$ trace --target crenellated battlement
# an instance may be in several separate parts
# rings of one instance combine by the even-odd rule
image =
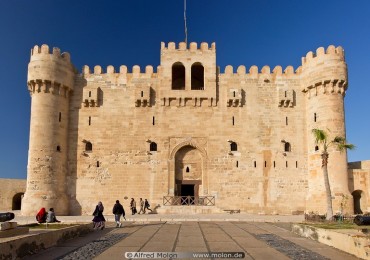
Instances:
[[[135,78],[144,77],[149,78],[156,74],[154,70],[153,66],[149,65],[146,66],[144,71],[142,72],[141,73],[141,69],[139,65],[134,65],[132,68],[131,73],[128,72],[128,70],[127,66],[123,65],[120,66],[118,70],[116,70],[114,66],[110,65],[107,66],[105,71],[100,65],[95,65],[91,71],[90,66],[84,65],[82,69],[82,74],[86,76],[89,75],[115,75],[113,74],[127,76],[127,74],[131,74],[133,78]],[[160,71],[160,66],[158,66],[156,71]]]
[[[308,52],[305,57],[302,57],[302,65],[303,67],[320,62],[324,59],[332,59],[334,58],[343,61],[345,60],[344,49],[340,46],[336,47],[332,45],[331,45],[326,48],[326,51],[324,47],[318,47],[315,53],[311,51]]]
[[[57,58],[60,58],[66,61],[67,62],[71,62],[70,54],[67,52],[65,52],[61,53],[60,49],[57,47],[53,47],[52,51],[50,51],[50,49],[48,45],[44,44],[40,46],[36,45],[31,49],[31,60],[32,62],[33,58],[37,58],[40,55],[51,55]]]
[[[169,42],[167,45],[163,42],[161,42],[161,51],[166,50],[172,50],[187,51],[185,50],[192,51],[200,50],[203,51],[210,51],[215,52],[216,50],[216,44],[213,42],[209,48],[209,44],[207,42],[203,42],[201,43],[199,48],[198,49],[198,44],[195,42],[191,42],[188,47],[187,44],[184,42],[180,42],[176,49],[176,43],[174,42]]]
[[[247,74],[247,68],[243,65],[238,66],[238,67],[235,74],[233,66],[229,65],[227,65],[224,70],[224,75],[228,76],[235,75],[241,76],[243,75],[247,75],[253,77],[251,78],[266,75],[275,77],[278,76],[290,76],[299,75],[302,71],[302,66],[298,67],[295,71],[293,66],[287,66],[283,71],[283,68],[279,65],[275,66],[271,72],[271,70],[270,66],[263,66],[260,71],[259,69],[256,65],[252,65],[249,69]]]

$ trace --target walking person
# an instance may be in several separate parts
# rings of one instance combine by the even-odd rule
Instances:
[[[134,198],[131,198],[130,206],[132,213],[132,215],[136,215],[134,214],[137,213],[136,206],[136,200],[135,202]]]
[[[125,216],[125,212],[123,207],[120,203],[119,200],[116,200],[116,203],[113,208],[113,213],[115,216],[116,227],[121,227],[122,225],[121,221],[120,223],[121,214],[124,218]]]
[[[94,218],[93,219],[93,228],[95,229],[99,229],[103,230],[105,227],[105,221],[106,221],[103,215],[104,207],[101,201],[99,201],[98,204],[95,209],[93,213]]]
[[[147,199],[145,199],[145,203],[144,212],[144,214],[146,209],[150,210],[151,213],[153,211],[149,208],[150,206],[150,205]]]
[[[140,203],[139,201],[140,205],[140,212],[139,210],[138,214],[141,214],[141,211],[144,215],[145,213],[144,202],[142,198],[140,198]]]

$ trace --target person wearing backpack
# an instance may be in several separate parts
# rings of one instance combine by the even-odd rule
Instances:
[[[120,220],[122,214],[123,218],[125,218],[125,212],[123,207],[120,203],[119,200],[116,200],[116,203],[113,208],[113,213],[115,216],[116,227],[120,227],[122,226],[122,222],[121,224]]]

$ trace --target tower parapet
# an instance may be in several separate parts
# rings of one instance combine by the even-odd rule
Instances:
[[[76,71],[70,60],[70,56],[67,52],[61,54],[59,48],[54,48],[51,54],[47,45],[35,46],[31,51],[31,55],[30,62],[28,66],[28,88],[32,97],[31,108],[30,134],[28,164],[27,169],[27,185],[25,195],[23,199],[22,215],[34,215],[36,210],[41,207],[50,208],[55,206],[57,214],[68,214],[68,199],[66,193],[66,188],[68,137],[69,107],[70,92],[73,90]]]

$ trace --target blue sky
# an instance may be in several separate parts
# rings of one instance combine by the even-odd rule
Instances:
[[[112,65],[117,68],[121,65],[127,65],[130,71],[133,65],[140,65],[141,69],[148,65],[159,66],[160,42],[180,42],[184,40],[183,0],[88,0],[52,0],[0,0],[0,87],[1,91],[0,114],[0,178],[26,178],[29,135],[30,111],[30,96],[27,90],[27,69],[31,47],[45,43],[70,53],[74,65],[81,71],[82,66]],[[239,65],[244,65],[248,68],[252,65],[256,65],[261,69],[264,65],[285,67],[292,64],[296,69],[301,63],[301,58],[309,51],[315,51],[319,46],[338,45],[344,47],[349,71],[349,88],[345,99],[346,111],[347,139],[356,145],[357,149],[348,153],[349,161],[354,161],[370,159],[370,139],[368,135],[370,129],[370,1],[366,0],[351,1],[345,0],[327,1],[267,0],[187,0],[188,42],[216,42],[217,52],[217,62],[223,72],[226,65],[233,65],[235,70]]]

